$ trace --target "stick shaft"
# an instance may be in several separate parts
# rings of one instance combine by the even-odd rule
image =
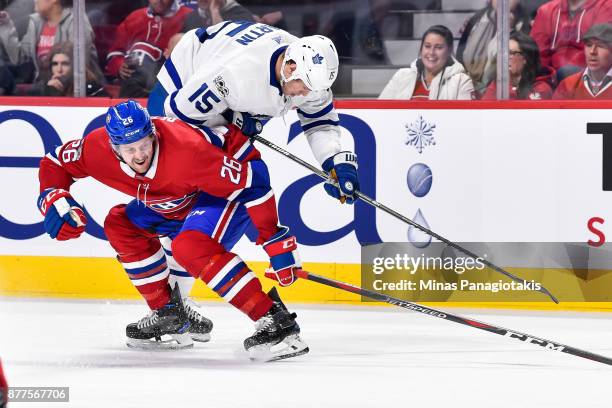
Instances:
[[[380,293],[311,273],[300,269],[296,274],[299,278],[308,280],[349,292],[357,294],[378,301],[387,303],[437,318],[450,321],[467,326],[521,341],[522,342],[532,344],[554,351],[560,352],[595,361],[612,366],[612,358],[607,357],[584,350],[527,334],[467,318],[436,309],[427,307],[411,302],[399,299]]]
[[[356,190],[355,195],[360,199],[372,206],[379,209],[396,218],[418,229],[457,250],[474,259],[480,259],[484,265],[504,275],[514,281],[526,285],[528,282],[483,258],[479,258],[476,254],[449,240],[392,209],[364,194]],[[329,176],[323,171],[264,138],[255,134],[252,138],[308,169],[320,177],[325,180],[329,180]],[[554,303],[559,303],[556,297],[547,289],[541,285],[539,291],[549,297]]]

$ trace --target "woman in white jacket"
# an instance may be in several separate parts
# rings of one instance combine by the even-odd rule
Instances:
[[[476,98],[472,81],[462,65],[453,56],[453,34],[447,27],[440,25],[430,27],[424,34],[421,43],[419,58],[408,68],[399,69],[385,87],[378,99],[447,100],[471,100]]]

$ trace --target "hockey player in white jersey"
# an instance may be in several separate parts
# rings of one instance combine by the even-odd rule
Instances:
[[[148,109],[152,115],[176,117],[194,126],[213,126],[234,123],[249,137],[262,131],[262,121],[285,114],[291,109],[296,108],[301,125],[316,158],[326,172],[338,180],[340,188],[326,182],[324,188],[329,195],[349,204],[354,203],[354,191],[359,189],[356,154],[342,149],[340,139],[339,118],[333,106],[331,87],[338,74],[339,59],[334,44],[324,36],[313,36],[298,38],[282,30],[263,24],[248,22],[226,21],[210,27],[197,29],[187,32],[176,46],[158,74],[158,82],[149,96]],[[195,320],[205,322],[201,335],[208,337],[212,325],[199,311],[192,301],[186,299],[186,307]],[[194,280],[190,277],[181,275],[179,271],[177,276],[171,275],[171,283],[178,282],[182,293],[189,293]],[[221,147],[224,141],[215,139],[209,141]],[[197,341],[199,333],[195,332],[191,334]]]
[[[333,106],[331,87],[338,73],[339,59],[334,45],[328,38],[319,35],[298,38],[282,30],[260,23],[227,21],[210,27],[188,31],[176,46],[158,74],[158,82],[149,99],[150,114],[176,117],[195,126],[202,125],[212,126],[234,122],[247,136],[261,132],[261,120],[285,115],[291,108],[296,108],[301,125],[316,158],[325,170],[339,180],[340,189],[329,183],[325,183],[325,190],[332,196],[350,204],[354,202],[354,191],[359,188],[356,155],[341,148],[338,116]],[[213,143],[223,144],[220,140]]]

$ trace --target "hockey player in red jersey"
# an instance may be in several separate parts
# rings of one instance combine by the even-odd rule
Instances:
[[[0,408],[4,408],[7,406],[8,400],[8,385],[6,379],[4,375],[1,360],[0,363]]]
[[[126,327],[128,346],[181,348],[193,345],[187,333],[189,322],[177,286],[172,290],[168,284],[168,265],[158,237],[165,236],[172,238],[172,256],[191,276],[202,279],[209,287],[256,322],[256,333],[245,340],[244,345],[254,359],[272,360],[304,354],[309,350],[299,336],[300,330],[293,313],[289,313],[274,290],[264,294],[259,280],[238,255],[228,251],[252,220],[259,233],[257,243],[261,244],[270,257],[271,267],[266,276],[275,279],[283,286],[293,284],[295,270],[301,267],[295,239],[284,226],[279,226],[274,196],[269,184],[268,171],[258,152],[238,129],[231,127],[225,135],[204,127],[198,129],[172,118],[150,118],[146,110],[133,100],[109,108],[105,127],[93,131],[84,138],[66,143],[42,159],[39,173],[41,194],[38,201],[47,234],[59,240],[77,238],[83,232],[87,221],[83,209],[70,195],[69,189],[74,180],[88,176],[135,198],[130,203],[112,207],[104,222],[106,236],[131,280],[152,310],[148,316]],[[212,136],[224,139],[224,151],[207,142]],[[163,335],[169,335],[170,339],[161,341]]]

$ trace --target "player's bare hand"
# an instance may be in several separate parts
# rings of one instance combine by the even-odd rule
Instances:
[[[120,66],[119,71],[119,77],[122,79],[126,79],[130,78],[133,74],[135,70],[131,69],[125,62]]]

